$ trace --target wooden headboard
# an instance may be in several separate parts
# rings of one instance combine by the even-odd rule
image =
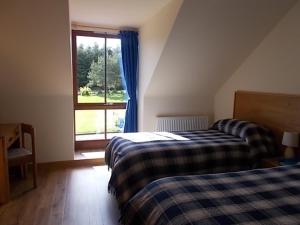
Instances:
[[[300,95],[279,94],[273,93],[265,93],[245,91],[235,91],[234,111],[233,118],[255,122],[269,128],[274,132],[278,146],[281,148],[281,144],[282,136],[284,131],[291,131],[300,132]]]

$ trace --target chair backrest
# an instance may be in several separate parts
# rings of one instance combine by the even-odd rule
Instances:
[[[21,131],[22,135],[21,140],[21,147],[25,148],[25,135],[26,133],[30,135],[31,145],[32,154],[35,155],[35,131],[33,126],[31,125],[22,123],[21,126]]]

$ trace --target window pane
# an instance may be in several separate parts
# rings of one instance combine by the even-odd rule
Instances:
[[[104,103],[105,79],[105,65],[104,61],[105,53],[105,39],[103,38],[96,37],[76,36],[77,50],[77,83],[78,103]]]
[[[107,102],[112,102],[110,103],[119,102],[126,102],[127,98],[124,81],[121,76],[121,43],[120,39],[108,38],[107,39]]]
[[[104,110],[76,110],[75,113],[75,123],[76,137],[76,141],[83,140],[91,140],[104,139],[105,137],[104,132],[105,134],[105,114]]]
[[[123,132],[125,120],[125,111],[127,111],[123,109],[119,109],[117,110],[107,110],[107,138],[109,139],[111,138],[117,133]]]

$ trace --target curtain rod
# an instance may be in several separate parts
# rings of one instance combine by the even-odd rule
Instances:
[[[95,29],[99,29],[118,32],[120,31],[120,29],[112,28],[103,27],[92,25],[88,25],[76,23],[72,23],[71,25],[77,27],[83,27],[93,29],[97,28]]]

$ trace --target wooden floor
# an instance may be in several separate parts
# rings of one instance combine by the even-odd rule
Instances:
[[[65,168],[56,169],[52,168],[45,168],[39,171],[39,187],[35,190],[30,191],[15,199],[0,208],[0,225],[114,225],[118,224],[119,214],[118,208],[115,199],[107,191],[107,185],[109,177],[109,173],[106,166],[101,166],[97,167]]]

